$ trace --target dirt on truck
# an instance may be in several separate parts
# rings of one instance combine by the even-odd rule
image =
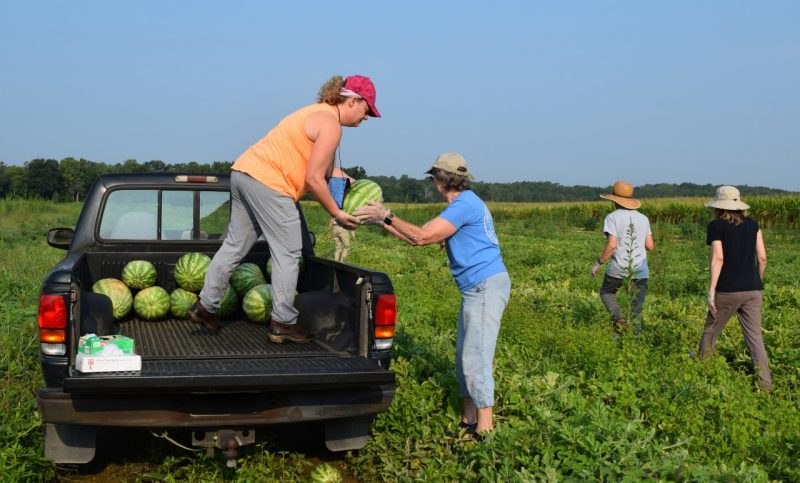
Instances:
[[[181,317],[168,314],[159,320],[144,320],[133,311],[115,321],[110,297],[91,291],[95,283],[106,278],[120,279],[127,262],[146,259],[156,268],[156,285],[170,293],[178,287],[174,274],[176,261],[186,253],[202,253],[212,258],[225,236],[230,213],[229,175],[185,175],[143,173],[100,176],[90,189],[75,228],[52,228],[48,234],[49,246],[66,250],[66,256],[45,276],[40,297],[38,321],[43,386],[37,392],[38,406],[46,426],[45,456],[58,463],[88,463],[95,455],[98,430],[115,428],[190,429],[191,439],[184,444],[220,451],[233,463],[239,446],[255,442],[257,428],[272,425],[306,422],[323,423],[326,447],[335,452],[363,448],[375,415],[387,409],[395,392],[395,378],[389,367],[397,307],[390,279],[383,273],[314,256],[314,236],[303,221],[303,255],[295,305],[300,313],[298,323],[315,336],[311,344],[269,342],[266,324],[250,321],[240,308],[222,322],[224,328],[216,334]],[[133,340],[135,353],[141,358],[141,369],[103,372],[82,372],[76,365],[80,338],[89,334],[124,336]],[[243,261],[266,267],[270,255],[266,241],[260,239]]]

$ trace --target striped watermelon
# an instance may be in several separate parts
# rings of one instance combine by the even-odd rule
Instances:
[[[257,264],[251,263],[241,263],[232,274],[230,279],[230,283],[233,287],[238,295],[242,297],[253,287],[257,285],[266,283],[266,280],[262,271]]]
[[[272,289],[270,284],[262,284],[254,287],[246,294],[243,300],[242,306],[247,317],[253,321],[258,322],[268,322],[271,313],[272,299]]]
[[[217,312],[217,316],[220,318],[224,318],[230,316],[236,312],[239,306],[239,297],[235,289],[229,285],[220,303],[220,306]]]
[[[366,179],[360,179],[353,182],[350,188],[345,195],[343,206],[344,211],[351,214],[358,208],[367,205],[368,201],[382,202],[382,191],[379,185],[373,181]]]
[[[175,266],[174,273],[174,277],[178,285],[184,289],[193,292],[197,292],[202,289],[207,269],[211,262],[211,258],[203,253],[195,252],[185,254],[179,258]]]
[[[133,260],[126,264],[122,271],[122,280],[129,288],[136,290],[143,289],[155,285],[157,277],[157,272],[155,266],[150,262],[146,260]]]
[[[104,295],[111,298],[113,315],[114,319],[119,320],[126,316],[131,310],[133,299],[132,294],[128,286],[120,280],[113,278],[105,278],[98,281],[93,285],[92,290],[95,293]]]
[[[188,310],[192,307],[198,298],[196,294],[180,288],[176,288],[170,295],[170,311],[174,317],[181,318],[186,318],[188,314]]]
[[[166,290],[158,286],[152,286],[139,291],[133,299],[133,306],[134,310],[139,317],[148,320],[157,320],[163,318],[170,310],[171,297]]]
[[[267,262],[266,267],[267,278],[271,283],[272,277],[272,270],[273,272],[272,263],[271,257]],[[299,270],[299,274],[303,273],[305,266],[305,259],[301,257],[298,260]]]

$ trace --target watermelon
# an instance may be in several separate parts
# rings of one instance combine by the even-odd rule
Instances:
[[[260,284],[248,291],[243,300],[242,306],[247,317],[253,321],[258,322],[268,322],[271,313],[272,299],[272,289],[270,284]]]
[[[242,263],[233,273],[230,279],[230,283],[233,287],[238,295],[242,297],[254,286],[266,283],[266,280],[262,271],[257,264],[251,263]]]
[[[119,320],[126,316],[131,310],[133,299],[132,294],[129,288],[125,283],[118,279],[112,278],[105,278],[98,281],[93,285],[92,290],[95,293],[104,295],[111,298],[113,315],[114,319]]]
[[[234,287],[228,286],[227,290],[220,303],[220,307],[216,314],[220,318],[225,318],[235,313],[239,306],[239,297]]]
[[[188,314],[188,310],[192,307],[197,300],[197,295],[181,288],[176,288],[170,295],[170,310],[173,316],[180,318],[186,318]]]
[[[356,209],[366,205],[370,201],[382,202],[382,191],[379,185],[373,181],[366,179],[360,179],[353,182],[350,188],[345,195],[342,209],[346,212],[352,214]]]
[[[166,290],[158,286],[152,286],[139,291],[134,298],[133,303],[134,310],[139,317],[148,320],[157,320],[162,318],[169,312],[171,299]]]
[[[150,262],[146,260],[133,260],[126,264],[122,271],[122,280],[130,289],[139,290],[155,285],[157,277],[157,272],[155,266]]]
[[[174,273],[174,277],[178,285],[185,290],[193,292],[198,292],[203,287],[204,279],[207,269],[211,262],[211,258],[203,253],[195,252],[185,254],[179,258],[175,266]]]
[[[317,465],[309,476],[309,481],[312,483],[343,483],[344,481],[343,477],[337,468],[332,465],[327,463],[321,463]]]
[[[267,279],[271,282],[273,269],[272,266],[272,259],[270,258],[267,263],[266,266]],[[301,257],[298,260],[299,270],[299,274],[302,274],[305,266],[305,259]]]

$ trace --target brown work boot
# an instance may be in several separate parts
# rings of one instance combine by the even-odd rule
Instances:
[[[625,318],[619,317],[618,318],[614,320],[613,324],[614,330],[615,333],[619,334],[623,333],[627,331],[629,327]]]
[[[292,324],[286,324],[270,319],[268,331],[269,340],[275,343],[281,343],[285,340],[298,343],[308,343],[312,340],[313,336],[309,334],[300,327],[298,323]]]
[[[221,325],[219,323],[215,314],[210,312],[204,307],[202,305],[199,299],[198,299],[188,312],[189,319],[196,324],[201,325],[211,332],[216,333],[221,329]]]

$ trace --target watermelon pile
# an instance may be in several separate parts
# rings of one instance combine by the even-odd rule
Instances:
[[[360,179],[353,182],[350,188],[345,195],[342,209],[351,215],[357,209],[366,205],[369,201],[382,202],[382,191],[379,185],[373,181],[366,179]]]
[[[122,271],[122,281],[130,288],[136,290],[147,288],[155,285],[157,277],[157,272],[155,267],[151,262],[144,260],[133,260],[126,264]]]
[[[238,295],[242,298],[254,286],[266,283],[266,280],[262,271],[256,263],[241,263],[232,274],[230,279],[230,283],[233,287]]]
[[[189,310],[198,298],[196,294],[178,287],[170,295],[170,311],[175,318],[186,318]]]
[[[171,303],[170,295],[164,288],[157,286],[153,286],[141,290],[134,296],[133,303],[133,307],[136,314],[143,319],[148,320],[158,320],[162,318],[169,312]]]

